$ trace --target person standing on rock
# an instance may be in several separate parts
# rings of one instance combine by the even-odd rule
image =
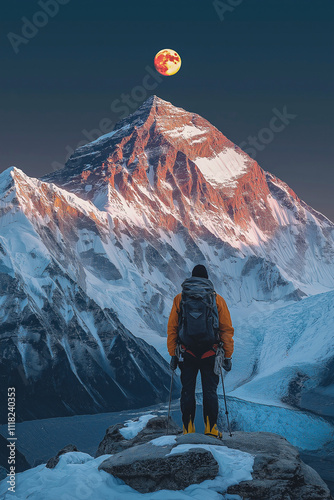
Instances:
[[[229,311],[224,299],[214,291],[213,283],[209,280],[206,267],[202,265],[196,265],[192,272],[192,276],[184,281],[182,285],[182,292],[175,297],[169,319],[167,330],[167,345],[171,360],[170,366],[174,371],[179,364],[181,372],[182,389],[181,394],[181,408],[184,434],[195,432],[194,420],[196,407],[195,392],[197,375],[200,370],[203,393],[203,409],[205,428],[205,434],[221,438],[222,436],[217,427],[218,409],[218,400],[217,389],[220,377],[214,371],[217,351],[221,345],[224,353],[223,368],[227,371],[231,371],[232,363],[231,358],[234,346],[233,337],[234,332]]]

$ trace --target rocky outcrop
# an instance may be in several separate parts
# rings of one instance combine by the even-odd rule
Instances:
[[[328,487],[320,477],[317,472],[303,462],[300,458],[298,450],[291,445],[286,439],[276,434],[260,432],[254,433],[235,432],[231,438],[226,438],[223,443],[230,448],[237,449],[250,453],[255,456],[251,481],[245,481],[229,488],[228,492],[252,500],[264,499],[279,500],[290,498],[294,500],[318,500],[331,498]]]
[[[210,452],[199,448],[194,448],[188,452],[177,454],[169,455],[172,450],[173,446],[155,446],[149,443],[134,447],[123,452],[114,455],[102,463],[99,468],[122,480],[127,484],[136,490],[142,493],[146,493],[161,490],[182,490],[193,484],[198,484],[206,480],[215,478],[219,471],[218,463]]]
[[[97,457],[106,454],[114,454],[137,445],[149,442],[151,440],[157,438],[166,434],[167,428],[167,417],[161,416],[150,419],[144,428],[144,429],[131,439],[125,439],[123,435],[120,433],[120,429],[125,428],[124,424],[116,424],[108,428],[104,437],[99,446],[95,456]],[[181,434],[182,430],[174,421],[170,419],[168,430],[169,434],[172,435]]]
[[[169,490],[183,489],[191,484],[197,484],[205,480],[215,478],[218,473],[224,475],[224,470],[219,470],[217,462],[212,454],[213,447],[226,447],[244,452],[254,457],[252,479],[230,486],[226,492],[230,494],[236,494],[245,499],[254,500],[330,500],[331,496],[328,488],[318,474],[301,460],[298,451],[284,438],[276,434],[261,432],[252,433],[236,432],[231,437],[227,436],[221,440],[208,436],[197,434],[167,436],[155,442],[147,442],[147,438],[151,433],[156,424],[163,425],[164,419],[151,419],[151,429],[145,429],[125,445],[120,445],[124,440],[119,432],[121,425],[109,428],[104,439],[100,445],[97,455],[107,450],[114,450],[114,454],[101,463],[99,468],[122,480],[133,488],[142,493],[165,489]],[[179,445],[188,445],[188,449],[173,453],[172,450]],[[118,448],[122,450],[115,453]]]

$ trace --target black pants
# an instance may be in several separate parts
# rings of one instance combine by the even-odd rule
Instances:
[[[190,422],[194,423],[196,407],[195,392],[197,375],[200,370],[203,393],[203,411],[204,421],[207,427],[208,420],[211,428],[217,423],[218,413],[218,403],[217,388],[219,381],[219,376],[214,373],[215,355],[202,359],[199,357],[195,357],[185,351],[183,354],[184,361],[179,363],[181,374],[182,391],[181,394],[181,408],[183,424],[187,431]]]

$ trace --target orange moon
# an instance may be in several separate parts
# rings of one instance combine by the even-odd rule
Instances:
[[[181,59],[179,55],[176,51],[169,49],[163,49],[157,53],[154,59],[154,64],[157,71],[161,74],[165,76],[171,76],[177,73],[181,66]]]

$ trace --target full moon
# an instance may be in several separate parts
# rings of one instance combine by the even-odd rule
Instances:
[[[176,74],[179,70],[181,66],[181,59],[179,55],[176,51],[169,49],[163,49],[157,53],[154,59],[154,64],[157,71],[161,74],[166,76],[170,76]]]

